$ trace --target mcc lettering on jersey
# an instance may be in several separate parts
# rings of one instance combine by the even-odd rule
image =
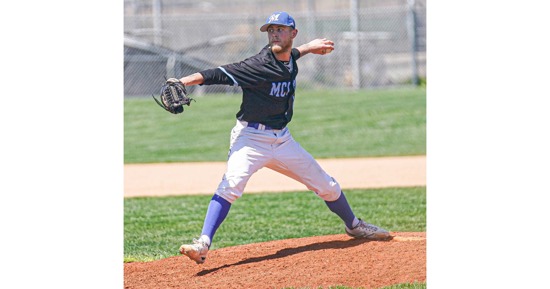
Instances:
[[[271,89],[270,96],[283,97],[287,96],[291,89],[295,90],[296,86],[296,80],[292,81],[294,82],[272,82],[272,87]]]

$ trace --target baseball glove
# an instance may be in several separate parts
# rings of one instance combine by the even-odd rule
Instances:
[[[160,92],[160,102],[153,94],[153,98],[157,103],[157,104],[167,111],[173,114],[178,114],[184,111],[183,105],[190,106],[190,102],[194,99],[188,97],[188,94],[185,86],[179,79],[175,78],[169,78],[162,86]]]

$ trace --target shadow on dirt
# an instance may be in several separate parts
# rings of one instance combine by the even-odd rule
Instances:
[[[339,241],[331,241],[320,243],[316,243],[302,246],[294,248],[287,248],[280,250],[273,254],[269,255],[245,259],[238,262],[232,264],[228,264],[215,268],[201,271],[197,273],[197,276],[203,276],[212,273],[221,269],[230,267],[235,266],[276,259],[283,258],[288,256],[297,254],[308,251],[324,250],[329,249],[337,249],[348,248],[352,247],[368,242],[373,242],[368,240],[362,239],[349,239],[351,240]],[[381,241],[382,242],[386,242],[391,240]]]

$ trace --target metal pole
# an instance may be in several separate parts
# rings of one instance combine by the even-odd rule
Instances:
[[[307,3],[307,25],[309,33],[307,39],[312,39],[318,37],[316,29],[315,10],[316,12],[315,1],[313,0],[308,0]]]
[[[154,38],[153,40],[155,45],[162,46],[162,14],[162,5],[161,0],[152,0],[152,8],[153,24],[153,28]]]
[[[329,38],[329,36],[317,34],[316,18],[315,16],[316,12],[315,1],[313,0],[307,0],[306,25],[307,31],[307,35],[306,39],[313,39],[321,37],[325,37]],[[327,84],[323,81],[325,78],[325,73],[331,73],[319,65],[323,63],[317,60],[320,58],[314,57],[309,59],[307,63],[307,70],[315,73],[311,77],[312,82],[322,85]]]
[[[351,55],[352,79],[352,87],[356,90],[360,88],[360,83],[361,77],[360,68],[359,45],[359,5],[358,0],[350,0],[350,25],[352,37],[351,50],[350,57]]]
[[[411,53],[412,75],[412,82],[416,87],[419,83],[417,64],[417,47],[416,24],[416,14],[414,8],[415,4],[415,0],[408,0],[408,8],[407,27],[411,48]]]

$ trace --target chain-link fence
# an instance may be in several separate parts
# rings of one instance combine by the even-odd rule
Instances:
[[[185,0],[124,0],[124,96],[147,96],[156,92],[165,77],[181,77],[202,70],[240,61],[259,52],[267,42],[267,34],[259,31],[259,27],[265,23],[265,19],[274,11],[287,11],[294,17],[299,32],[294,42],[295,47],[315,38],[324,37],[335,41],[335,50],[327,56],[309,56],[299,60],[300,72],[297,79],[300,89],[329,87],[348,88],[367,88],[414,84],[426,77],[426,0],[282,0],[278,1],[268,0],[225,0],[207,1]],[[192,86],[194,94],[216,92],[241,92],[238,88],[227,86]]]

